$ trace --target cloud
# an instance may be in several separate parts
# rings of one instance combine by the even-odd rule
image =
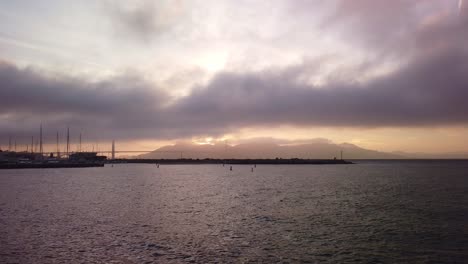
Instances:
[[[118,135],[125,138],[128,134],[141,128],[144,130],[149,119],[159,119],[159,110],[164,107],[165,101],[169,100],[169,96],[161,90],[155,89],[152,85],[138,77],[130,75],[122,75],[105,81],[95,82],[77,78],[72,78],[65,76],[50,76],[30,68],[20,69],[3,61],[0,65],[0,97],[3,101],[0,105],[0,124],[4,137],[6,133],[21,136],[31,133],[31,129],[35,130],[39,122],[45,122],[51,130],[61,129],[67,125],[86,130],[98,134]],[[27,127],[21,127],[22,123]],[[139,132],[133,133],[138,136]]]
[[[336,7],[323,22],[323,27],[330,31],[337,31],[341,39],[354,46],[363,49],[369,53],[374,53],[390,55],[407,55],[406,51],[411,46],[412,36],[422,22],[433,16],[442,14],[449,15],[456,17],[457,9],[456,2],[432,0],[421,1],[405,0],[395,0],[391,1],[381,0],[358,0],[354,1],[338,0],[336,3]]]
[[[22,69],[6,62],[0,63],[0,137],[4,140],[10,134],[26,136],[36,132],[39,122],[43,121],[50,132],[69,125],[106,138],[129,139],[177,139],[195,136],[216,136],[237,131],[248,127],[276,127],[280,125],[290,125],[300,127],[322,126],[357,127],[413,127],[455,125],[468,125],[468,87],[468,49],[465,45],[468,41],[468,16],[465,12],[454,16],[443,12],[425,17],[405,34],[407,61],[391,72],[358,82],[353,77],[366,74],[368,67],[351,69],[345,76],[352,76],[337,80],[333,78],[320,85],[315,85],[309,81],[324,62],[320,60],[308,61],[292,66],[244,72],[219,72],[205,85],[194,87],[186,96],[174,98],[158,86],[134,75],[126,74],[98,82],[64,76],[51,76],[31,68]],[[372,62],[377,66],[381,62]]]
[[[468,108],[464,101],[468,93],[465,85],[468,81],[468,77],[465,73],[468,68],[467,54],[454,51],[446,51],[429,58],[422,58],[391,74],[363,83],[345,83],[328,85],[324,87],[316,87],[298,82],[296,77],[301,75],[300,70],[293,75],[282,72],[264,72],[241,74],[227,73],[218,75],[207,87],[195,91],[188,97],[181,100],[171,109],[180,115],[186,125],[212,126],[227,127],[231,129],[258,124],[263,125],[272,125],[285,124],[303,126],[347,126],[360,127],[419,126],[464,124],[468,123]],[[188,116],[183,113],[193,113]]]
[[[281,138],[265,137],[254,137],[256,138],[251,138],[235,140],[230,140],[227,142],[229,145],[250,144],[269,144],[284,145],[284,146],[288,145],[293,146],[291,145],[313,144],[334,144],[331,140],[323,138],[319,138],[303,139],[293,140]],[[224,141],[218,141],[217,144],[223,144],[226,142]]]

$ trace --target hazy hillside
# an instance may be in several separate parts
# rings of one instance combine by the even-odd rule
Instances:
[[[140,158],[237,158],[299,158],[322,159],[330,159],[335,157],[339,158],[342,150],[344,159],[394,159],[403,158],[405,157],[397,154],[387,153],[364,149],[352,144],[335,144],[327,142],[314,142],[305,144],[289,145],[280,145],[275,143],[261,142],[251,142],[232,146],[223,144],[207,145],[190,144],[186,143],[162,147],[150,153],[138,156]]]

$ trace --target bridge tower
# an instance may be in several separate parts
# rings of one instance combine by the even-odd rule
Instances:
[[[112,160],[116,159],[115,158],[115,140],[113,140],[112,143],[112,152],[111,157],[112,155]]]

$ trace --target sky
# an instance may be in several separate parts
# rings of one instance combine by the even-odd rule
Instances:
[[[204,142],[226,141],[233,144],[254,138],[274,138],[288,140],[325,138],[337,143],[346,142],[381,151],[436,152],[468,152],[468,16],[468,5],[458,0],[308,0],[273,0],[269,1],[237,0],[164,0],[156,1],[90,0],[72,1],[50,0],[0,0],[0,146],[6,148],[10,136],[23,148],[39,133],[39,125],[43,124],[46,141],[52,143],[58,130],[63,141],[67,125],[71,130],[74,143],[82,133],[87,148],[110,148],[110,141],[115,139],[119,149],[151,150],[162,145],[181,141]]]

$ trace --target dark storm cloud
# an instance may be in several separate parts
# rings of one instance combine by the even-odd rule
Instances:
[[[9,63],[0,63],[0,97],[2,101],[0,105],[0,122],[3,134],[13,134],[20,135],[30,133],[31,125],[36,129],[39,122],[43,121],[53,130],[69,125],[82,128],[98,133],[113,129],[124,136],[128,131],[128,127],[138,128],[146,126],[148,120],[159,119],[158,114],[164,103],[169,97],[164,93],[153,89],[153,87],[144,81],[134,76],[122,76],[100,82],[92,82],[76,78],[71,78],[60,76],[47,76],[32,69],[19,69]]]
[[[154,104],[159,105],[162,99],[160,93],[157,97],[147,84],[134,76],[123,76],[101,82],[94,83],[83,81],[82,79],[60,76],[48,77],[33,69],[27,69],[21,70],[10,64],[4,63],[0,63],[0,74],[1,86],[0,95],[3,99],[0,107],[0,111],[3,112],[14,109],[15,113],[30,112],[33,108],[35,113],[39,114],[62,113],[75,113],[104,115],[118,111],[123,107],[127,112],[134,113],[138,111],[142,111],[146,112],[153,108]]]
[[[123,76],[100,82],[92,82],[82,79],[56,76],[51,77],[29,69],[20,69],[8,63],[0,63],[0,131],[3,138],[10,134],[26,135],[36,131],[39,122],[43,121],[49,130],[71,125],[106,138],[130,139],[135,138],[173,139],[193,136],[218,135],[247,127],[284,125],[305,126],[395,127],[453,125],[468,125],[468,49],[466,44],[468,40],[468,17],[465,12],[453,17],[443,14],[436,15],[415,27],[405,36],[409,56],[403,65],[392,73],[363,82],[332,81],[320,87],[316,87],[304,81],[303,77],[313,75],[315,67],[320,61],[308,62],[292,67],[244,73],[219,73],[205,86],[195,88],[189,95],[175,100],[158,88],[135,76]],[[361,74],[362,69],[358,68],[354,73]]]

